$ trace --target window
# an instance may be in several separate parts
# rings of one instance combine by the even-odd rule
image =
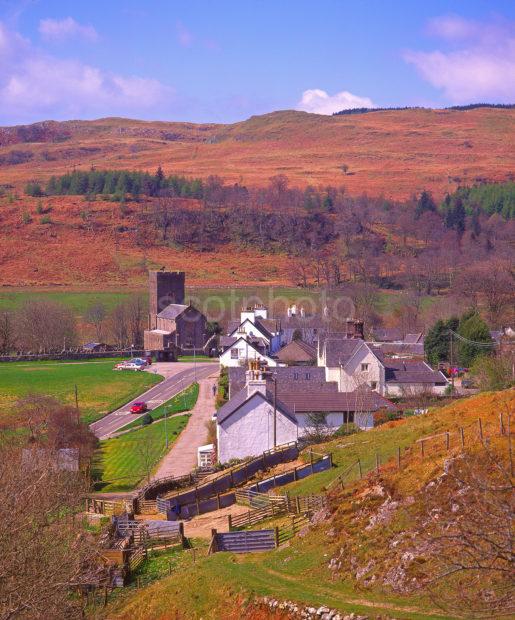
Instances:
[[[364,372],[368,371],[369,367],[369,364],[367,363],[362,363],[361,366],[361,371]]]
[[[370,384],[371,389],[374,390],[377,388],[377,383],[376,381],[372,381]]]
[[[231,359],[238,359],[239,357],[239,350],[240,349],[234,348],[232,349],[231,350]]]
[[[308,371],[305,376],[306,381],[307,380],[310,380],[310,374]]]
[[[298,380],[299,377],[298,372],[295,372],[294,375],[294,380]]]

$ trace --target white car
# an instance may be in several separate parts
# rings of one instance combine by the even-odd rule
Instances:
[[[114,369],[117,370],[127,370],[140,371],[142,370],[144,366],[131,362],[126,361],[116,364],[116,365]]]

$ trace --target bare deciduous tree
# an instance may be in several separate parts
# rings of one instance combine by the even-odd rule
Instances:
[[[84,317],[85,321],[93,325],[95,329],[95,336],[98,342],[102,342],[104,338],[104,326],[107,314],[106,308],[102,303],[97,303],[90,306],[86,311]]]
[[[16,618],[39,619],[80,617],[82,613],[80,599],[71,595],[71,588],[80,585],[88,567],[93,565],[95,552],[93,542],[75,515],[86,487],[84,477],[80,473],[61,470],[55,466],[55,456],[51,451],[35,446],[29,451],[2,445],[0,452],[0,552],[2,559],[0,566],[0,617],[4,619]]]
[[[14,315],[8,311],[0,311],[0,354],[9,354],[14,349],[16,341]]]

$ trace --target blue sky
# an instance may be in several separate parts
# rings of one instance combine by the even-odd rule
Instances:
[[[515,102],[515,3],[511,1],[469,1],[319,0],[199,0],[179,1],[94,0],[70,2],[54,0],[0,0],[0,124],[14,124],[46,119],[91,118],[111,116],[203,122],[231,122],[279,109],[299,109],[326,114],[345,107],[416,105],[437,107],[478,101]]]

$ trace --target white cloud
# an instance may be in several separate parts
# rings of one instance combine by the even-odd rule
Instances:
[[[333,95],[329,95],[326,91],[319,89],[311,89],[303,92],[301,99],[297,105],[297,109],[303,111],[326,115],[330,115],[341,110],[364,107],[370,108],[375,107],[371,99],[367,97],[361,97],[353,94],[347,91],[342,91]]]
[[[45,40],[61,41],[65,39],[74,38],[78,37],[93,41],[98,38],[98,34],[94,27],[90,25],[84,25],[79,23],[71,17],[67,17],[62,19],[55,19],[49,18],[41,20],[39,24],[39,32]]]
[[[192,47],[194,37],[190,30],[180,21],[176,22],[177,37],[179,44],[183,47]]]
[[[76,60],[58,58],[34,47],[30,41],[9,30],[0,21],[0,122],[25,122],[45,118],[71,118],[137,114],[173,99],[173,91],[158,81],[137,76],[114,74]]]
[[[457,15],[445,15],[433,18],[428,21],[427,28],[427,32],[431,35],[452,40],[465,39],[475,35],[479,29],[479,24],[471,20],[468,20]]]
[[[454,103],[481,102],[515,102],[515,23],[498,21],[486,23],[480,26],[475,22],[451,16],[432,19],[429,25],[429,32],[456,45],[456,49],[442,51],[438,49],[428,52],[409,50],[404,55],[404,59],[415,66],[422,77],[445,94]]]

